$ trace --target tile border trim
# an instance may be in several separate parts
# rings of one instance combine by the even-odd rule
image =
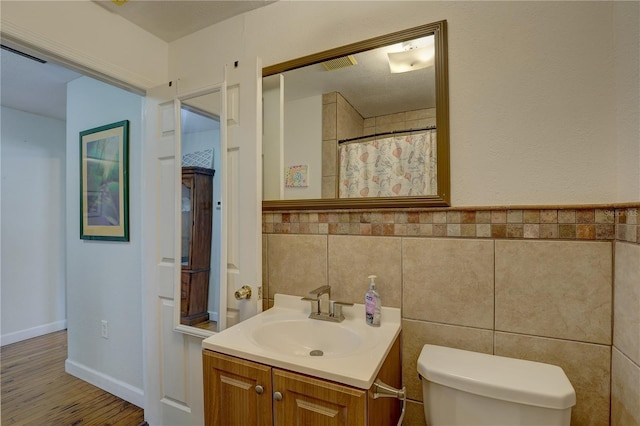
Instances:
[[[620,241],[640,244],[640,203],[603,205],[465,207],[420,209],[326,210],[295,210],[280,212],[262,212],[262,234],[296,234],[435,237],[512,239],[542,239]]]

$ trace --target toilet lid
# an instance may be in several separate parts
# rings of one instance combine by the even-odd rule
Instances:
[[[418,360],[418,372],[425,380],[456,389],[492,398],[534,406],[557,409],[571,408],[576,403],[575,392],[563,370],[558,366],[536,362],[468,351],[435,345],[424,345]]]

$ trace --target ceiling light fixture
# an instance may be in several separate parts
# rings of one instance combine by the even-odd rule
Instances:
[[[402,51],[394,52],[388,52],[388,59],[391,73],[400,73],[422,69],[429,67],[434,65],[434,59],[435,53],[432,41],[430,45],[420,47],[415,41],[410,41],[402,44]]]

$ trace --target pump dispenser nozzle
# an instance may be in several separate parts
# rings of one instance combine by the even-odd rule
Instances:
[[[371,275],[367,277],[371,280],[370,281],[369,288],[371,289],[375,289],[375,279],[378,277],[375,275]]]

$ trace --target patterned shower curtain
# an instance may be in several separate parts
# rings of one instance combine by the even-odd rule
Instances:
[[[407,196],[418,196],[433,195],[437,193],[437,167],[436,144],[436,130],[430,130],[420,133],[391,136],[381,139],[363,142],[354,142],[341,144],[339,148],[340,165],[339,198],[374,197]]]

